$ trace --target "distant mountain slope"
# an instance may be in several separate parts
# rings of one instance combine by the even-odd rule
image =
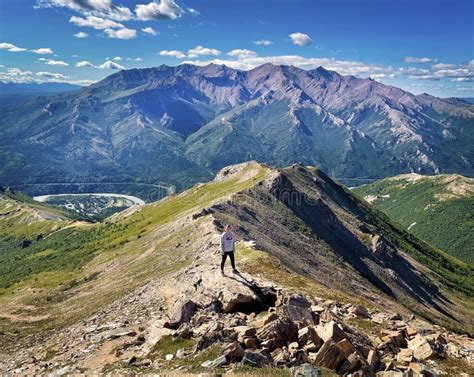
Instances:
[[[357,187],[353,190],[356,194],[364,198],[393,219],[408,227],[409,231],[432,244],[465,261],[474,264],[474,179],[456,175],[422,176],[417,174],[407,174],[381,180],[370,184]]]
[[[226,165],[252,159],[283,166],[295,162],[316,165],[333,176],[351,184],[405,172],[437,173],[450,171],[473,176],[474,105],[459,99],[441,99],[427,95],[418,96],[371,80],[342,75],[323,69],[305,70],[290,66],[263,65],[249,71],[241,71],[218,65],[198,66],[184,64],[176,67],[161,66],[154,68],[121,71],[79,91],[38,99],[18,107],[0,111],[0,181],[9,184],[98,181],[164,183],[183,188],[197,181],[209,179],[214,172]]]
[[[65,83],[57,83],[53,82],[49,83],[6,83],[0,82],[0,108],[2,107],[11,106],[30,101],[39,96],[49,96],[64,92],[79,90],[82,86]]]

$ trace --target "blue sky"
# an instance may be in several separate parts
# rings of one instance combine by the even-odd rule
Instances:
[[[0,0],[0,80],[20,82],[43,81],[64,81],[85,84],[101,79],[118,69],[148,67],[164,64],[174,65],[189,61],[197,64],[220,63],[241,69],[248,69],[266,62],[295,65],[307,69],[321,65],[341,73],[373,78],[382,82],[400,87],[414,93],[426,92],[438,96],[474,97],[474,1],[468,0],[343,0],[270,0],[223,0]]]

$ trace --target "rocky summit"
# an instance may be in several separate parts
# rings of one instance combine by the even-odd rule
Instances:
[[[221,168],[214,180],[150,204],[133,206],[98,223],[79,221],[62,213],[50,217],[51,208],[3,190],[0,199],[1,245],[5,251],[0,255],[0,371],[5,374],[149,374],[182,375],[204,374],[309,376],[332,375],[372,376],[456,375],[473,374],[474,353],[472,304],[473,268],[420,240],[316,168],[298,164],[279,169],[251,162]],[[223,276],[220,272],[219,238],[225,223],[233,224],[237,240],[237,274],[227,267]]]
[[[455,172],[469,176],[473,175],[473,140],[474,105],[459,99],[441,99],[426,94],[416,95],[372,80],[343,75],[321,68],[305,70],[291,66],[265,64],[248,71],[235,70],[223,65],[198,66],[183,64],[175,67],[161,66],[154,68],[123,70],[78,91],[40,97],[17,106],[2,108],[0,119],[0,182],[19,188],[30,194],[69,190],[91,192],[97,187],[113,187],[122,184],[122,191],[142,195],[146,200],[150,184],[162,183],[184,189],[197,182],[209,179],[223,166],[256,159],[279,167],[295,163],[318,166],[330,175],[352,186],[375,179],[411,172],[422,173]]]

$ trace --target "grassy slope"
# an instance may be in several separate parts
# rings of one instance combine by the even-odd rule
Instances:
[[[57,230],[22,249],[14,239],[5,239],[9,249],[0,255],[0,330],[13,336],[12,330],[16,331],[16,339],[28,334],[69,324],[90,314],[153,278],[160,277],[184,267],[192,261],[192,250],[186,245],[179,246],[179,241],[188,237],[198,240],[205,231],[200,225],[205,226],[204,221],[188,226],[169,229],[173,222],[207,206],[212,202],[254,185],[268,174],[269,170],[253,163],[244,168],[242,172],[227,179],[196,186],[183,193],[143,207],[140,211],[121,214],[107,222]],[[10,225],[0,218],[1,234],[8,234]],[[37,232],[35,227],[29,230],[32,240]],[[59,311],[63,312],[61,316],[53,315]],[[20,224],[15,224],[21,230],[24,226]],[[12,318],[21,319],[12,322]]]
[[[394,178],[381,180],[368,185],[363,185],[353,190],[359,197],[365,197],[369,195],[375,195],[379,197],[373,203],[374,207],[381,210],[391,218],[399,222],[406,227],[416,222],[409,230],[414,234],[451,254],[456,257],[474,265],[474,244],[471,239],[474,232],[474,195],[463,196],[455,195],[447,189],[446,176],[438,177],[431,177],[408,183],[404,178]],[[464,181],[465,178],[458,176],[455,181]],[[444,201],[435,197],[440,195],[444,196]],[[383,195],[390,197],[380,197]]]
[[[30,247],[21,249],[15,241],[9,244],[9,252],[0,254],[0,274],[2,286],[0,290],[0,330],[17,340],[33,332],[43,331],[70,324],[89,315],[150,280],[168,274],[184,267],[192,261],[194,250],[208,245],[204,236],[209,230],[208,218],[204,217],[193,223],[182,221],[191,213],[208,206],[216,200],[222,200],[237,192],[252,187],[271,173],[268,169],[253,163],[243,169],[241,173],[202,185],[198,185],[183,193],[145,206],[138,211],[129,210],[117,215],[103,223],[89,224],[72,228],[62,228],[32,243]],[[465,264],[422,242],[392,222],[385,216],[362,202],[358,202],[362,210],[371,222],[379,224],[385,235],[415,258],[431,268],[436,279],[456,295],[456,299],[472,306],[473,270]],[[186,238],[204,242],[190,248]],[[295,286],[302,283],[297,276],[292,278]],[[37,232],[34,227],[29,230],[32,240]],[[305,282],[310,290],[317,286]],[[0,226],[5,226],[5,220],[0,218]],[[332,292],[336,299],[340,293]],[[21,229],[25,225],[16,224]],[[177,227],[176,220],[180,221]]]

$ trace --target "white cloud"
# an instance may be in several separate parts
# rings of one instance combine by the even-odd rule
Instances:
[[[88,38],[89,36],[89,34],[85,32],[79,32],[75,34],[74,33],[74,37],[81,39]]]
[[[51,48],[38,48],[40,49],[35,49],[30,51],[33,52],[37,54],[53,54],[53,52]]]
[[[117,70],[121,70],[125,69],[125,67],[119,64],[109,60],[98,66],[95,67],[101,69],[106,69],[111,70],[109,69]]]
[[[405,57],[404,60],[405,62],[410,63],[427,63],[436,61],[436,59],[434,59],[426,57],[416,58],[418,57]]]
[[[20,52],[27,51],[27,49],[18,47],[12,44],[3,42],[4,43],[0,43],[0,49],[5,49],[10,52]]]
[[[75,67],[96,67],[93,64],[88,61],[83,61],[76,63]]]
[[[84,15],[92,15],[115,20],[122,21],[130,20],[133,15],[130,9],[122,5],[117,6],[112,4],[112,0],[38,0],[38,8],[47,7],[47,8],[56,7],[64,7],[72,10]]]
[[[24,71],[18,68],[8,68],[7,70],[2,72],[0,70],[0,82],[26,83],[34,81],[32,77],[31,78],[32,72],[30,71]]]
[[[262,40],[257,40],[253,42],[255,45],[259,45],[268,46],[272,44],[273,42],[269,40],[261,39]]]
[[[112,59],[115,61],[119,61],[123,60],[123,58],[119,56],[117,56]]]
[[[69,64],[63,61],[50,59],[40,58],[39,61],[41,61],[48,65],[57,66],[69,66]]]
[[[143,20],[177,19],[182,15],[183,11],[181,7],[176,4],[174,0],[163,0],[159,1],[153,1],[148,4],[140,4],[136,5],[135,10],[138,19]]]
[[[111,29],[105,29],[104,31],[105,33],[109,38],[122,39],[126,40],[135,38],[137,35],[137,33],[135,29],[122,28],[117,30]]]
[[[144,60],[140,57],[138,57],[131,60],[138,62],[140,62]]]
[[[112,20],[94,16],[88,16],[85,18],[73,16],[68,21],[80,27],[89,27],[93,28],[97,30],[101,30],[115,28],[126,28],[123,24],[116,22]]]
[[[186,56],[182,51],[176,50],[163,50],[159,52],[159,55],[163,56],[167,56],[174,57],[180,59],[185,58]]]
[[[189,13],[193,16],[199,16],[200,14],[200,12],[193,8],[189,8],[187,9]]]
[[[278,65],[291,65],[305,69],[314,69],[321,66],[329,70],[333,70],[344,75],[358,75],[367,76],[379,73],[389,74],[394,73],[393,67],[387,67],[375,65],[370,65],[362,62],[356,61],[339,60],[332,58],[308,58],[297,55],[277,55],[275,56],[259,56],[234,60],[218,59],[204,60],[195,60],[183,61],[182,64],[188,63],[197,65],[218,64],[224,64],[232,68],[244,70],[249,70],[266,63],[272,63]]]
[[[38,72],[37,71],[36,76],[58,80],[65,80],[69,78],[70,77],[59,73],[43,72]]]
[[[187,56],[190,58],[195,58],[199,56],[212,55],[216,56],[221,54],[221,51],[212,48],[208,48],[201,45],[199,45],[194,48],[189,50],[188,49]]]
[[[155,36],[160,33],[156,31],[151,27],[144,27],[146,28],[142,28],[141,31],[146,34],[150,35]]]
[[[460,77],[456,78],[450,80],[452,81],[455,82],[470,82],[474,81],[474,78],[472,77]]]
[[[251,50],[245,49],[235,49],[228,52],[227,55],[233,57],[237,57],[238,59],[242,59],[255,57],[257,56],[256,52]]]
[[[289,36],[294,44],[300,46],[305,46],[312,43],[313,42],[311,38],[307,34],[299,32],[295,33],[293,33],[289,35]]]

